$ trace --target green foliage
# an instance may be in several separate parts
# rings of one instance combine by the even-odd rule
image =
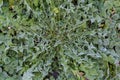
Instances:
[[[9,2],[6,0],[1,0],[0,3],[0,80],[48,80],[46,79],[55,80],[87,80],[85,79],[94,80],[119,80],[120,78],[120,38],[120,4],[119,0],[57,0],[59,1],[51,0],[9,0]]]

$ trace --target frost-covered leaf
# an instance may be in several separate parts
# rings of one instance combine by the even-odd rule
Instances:
[[[25,72],[24,73],[22,79],[23,80],[33,80],[32,77],[34,76],[32,72],[29,70]]]

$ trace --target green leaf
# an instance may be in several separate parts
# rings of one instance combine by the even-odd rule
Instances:
[[[111,0],[107,1],[109,0],[105,1],[104,5],[105,9],[111,9],[113,6],[113,2],[112,4]]]
[[[39,0],[34,0],[33,2],[36,7],[38,6]]]
[[[14,78],[10,77],[8,78],[4,80],[16,80]]]

